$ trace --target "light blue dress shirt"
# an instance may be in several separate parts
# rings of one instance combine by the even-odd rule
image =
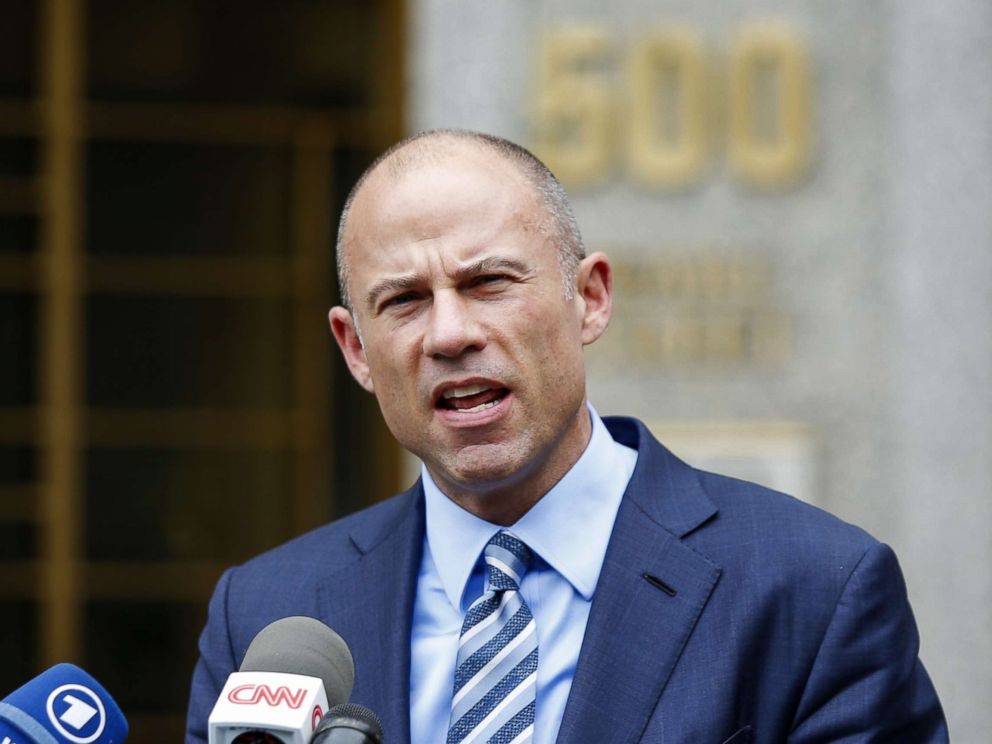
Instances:
[[[591,405],[592,435],[584,454],[557,484],[509,530],[527,544],[538,558],[523,580],[520,590],[536,621],[539,649],[534,744],[551,744],[557,736],[573,678],[593,596],[620,502],[636,464],[637,452],[614,441]],[[410,695],[411,707],[411,740],[413,744],[440,744],[446,740],[459,636],[465,612],[484,591],[485,579],[481,555],[488,540],[503,527],[485,521],[464,510],[445,496],[423,467],[422,478],[426,501],[426,534],[417,587],[412,626]]]

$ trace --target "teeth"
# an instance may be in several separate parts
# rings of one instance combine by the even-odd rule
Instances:
[[[443,393],[443,397],[447,399],[464,397],[477,394],[489,389],[489,386],[476,384],[458,388],[454,388],[447,390]]]
[[[479,412],[493,407],[499,403],[498,399],[486,403],[480,404],[474,407],[466,409],[460,409],[458,413],[470,413]]]

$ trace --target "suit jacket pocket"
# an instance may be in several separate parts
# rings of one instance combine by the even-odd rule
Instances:
[[[752,728],[749,724],[739,730],[721,743],[724,744],[748,744],[751,742]]]

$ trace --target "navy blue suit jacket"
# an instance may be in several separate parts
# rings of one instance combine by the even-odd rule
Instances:
[[[861,530],[797,500],[745,482],[695,470],[667,451],[635,419],[605,419],[614,439],[639,450],[638,462],[617,517],[594,599],[558,742],[732,744],[752,742],[946,742],[948,734],[938,698],[918,657],[918,634],[893,551]],[[382,718],[388,744],[409,743],[409,681],[411,616],[424,532],[423,492],[418,484],[404,494],[307,534],[224,574],[211,601],[192,686],[187,744],[206,742],[206,719],[228,674],[237,669],[253,636],[270,622],[291,614],[320,618],[344,637],[356,658],[356,680],[352,701],[368,706]]]

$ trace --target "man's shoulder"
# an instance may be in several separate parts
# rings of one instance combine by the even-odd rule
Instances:
[[[830,565],[847,568],[879,543],[868,532],[804,500],[755,483],[696,468],[680,459],[654,438],[646,427],[635,419],[612,419],[610,428],[619,442],[638,448],[639,457],[648,459],[639,470],[643,479],[637,486],[639,500],[665,527],[672,527],[692,546],[719,564],[736,563],[751,557],[757,566],[765,560],[770,566],[781,561],[797,567]]]
[[[878,550],[892,552],[865,530],[823,509],[794,497],[755,484],[701,471],[700,480],[718,506],[719,511],[711,534],[699,536],[706,544],[705,548],[719,560],[759,577],[789,577],[807,588],[843,585],[867,555]]]
[[[727,517],[759,523],[767,523],[768,527],[788,527],[821,529],[871,543],[872,539],[866,532],[818,507],[791,495],[780,492],[756,483],[717,473],[705,471],[686,463],[655,438],[646,425],[636,418],[610,417],[604,419],[616,441],[638,451],[639,466],[635,473],[635,480],[638,472],[647,478],[664,480],[662,486],[678,492],[665,494],[661,498],[677,498],[688,504],[693,500],[708,499],[717,512]],[[641,457],[650,462],[650,466],[642,467]]]
[[[721,622],[747,623],[748,617],[735,618],[736,608],[751,608],[757,617],[773,617],[784,624],[789,617],[802,617],[806,626],[823,631],[832,619],[838,601],[859,569],[868,577],[857,583],[898,587],[903,583],[894,553],[865,530],[799,498],[744,480],[695,468],[680,462],[672,467],[680,472],[673,480],[679,488],[691,488],[710,506],[709,517],[680,538],[685,546],[704,558],[721,573],[717,593],[722,601],[714,603],[721,611],[710,614]],[[656,498],[666,499],[666,489],[661,488]]]
[[[716,506],[717,512],[709,524],[686,538],[688,544],[721,568],[721,593],[738,601],[779,608],[790,606],[810,622],[815,618],[824,626],[832,616],[834,605],[858,569],[872,564],[871,572],[881,571],[888,581],[900,582],[898,564],[891,550],[863,529],[798,498],[749,482],[704,471],[696,471],[700,483]]]
[[[751,482],[724,475],[696,469],[699,482],[719,511],[717,519],[725,529],[742,530],[756,536],[771,535],[790,536],[791,540],[814,535],[819,542],[837,540],[854,547],[866,549],[878,543],[869,533],[820,507],[794,496]]]
[[[278,584],[284,581],[292,581],[296,586],[318,580],[330,574],[346,568],[388,535],[393,529],[399,529],[415,506],[420,489],[416,487],[312,530],[254,557],[232,570],[239,583],[244,582],[256,587],[271,582]]]

